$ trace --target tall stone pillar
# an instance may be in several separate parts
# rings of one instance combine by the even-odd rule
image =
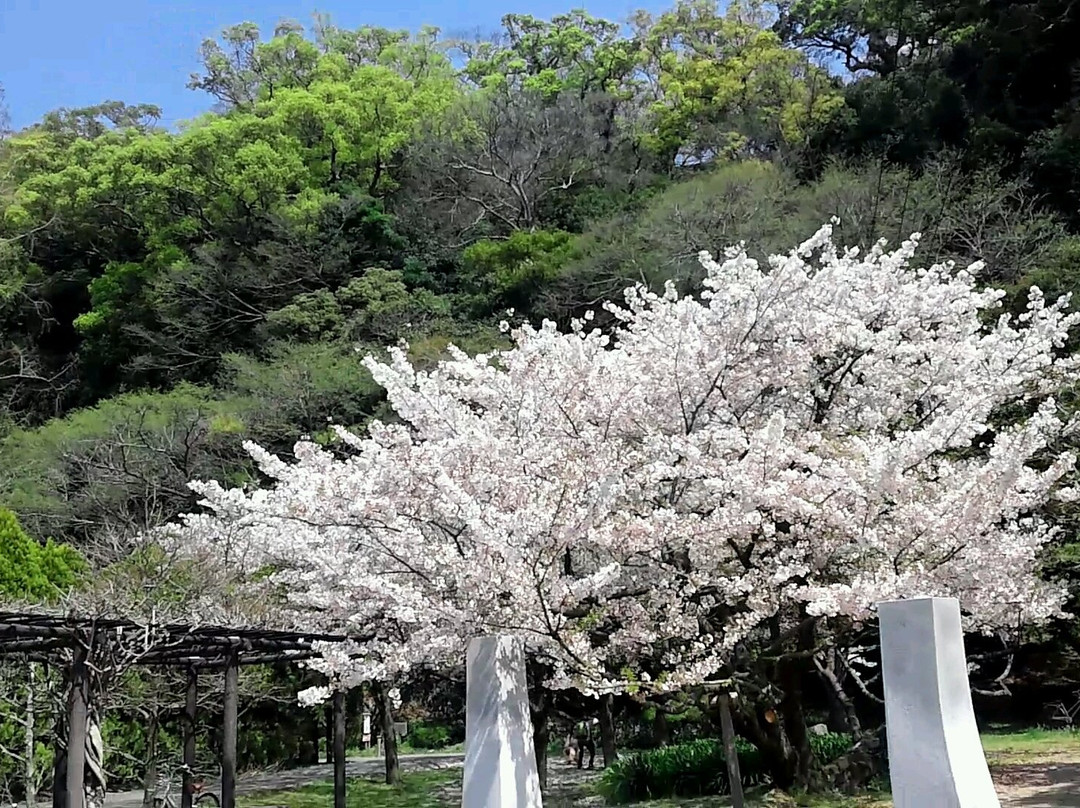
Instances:
[[[469,643],[467,658],[466,736],[462,808],[542,808],[542,799],[534,748],[527,689],[524,653],[520,639],[503,636],[476,638]]]
[[[901,808],[1000,808],[981,744],[972,706],[958,600],[950,598],[924,598],[878,603],[886,713],[889,763],[894,807]]]

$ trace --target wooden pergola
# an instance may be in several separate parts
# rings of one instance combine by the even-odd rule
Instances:
[[[86,732],[91,699],[90,678],[91,652],[100,645],[135,645],[140,648],[129,663],[136,666],[177,668],[187,671],[183,754],[185,768],[181,808],[192,808],[194,791],[191,773],[195,765],[197,705],[201,672],[224,672],[223,739],[221,757],[221,808],[235,808],[238,718],[238,674],[240,666],[302,661],[320,656],[317,643],[345,643],[352,637],[261,629],[178,624],[149,625],[121,619],[85,618],[47,614],[0,612],[0,656],[21,655],[36,660],[67,665],[67,755],[65,808],[84,808]],[[333,726],[334,808],[345,808],[345,694],[335,691],[332,704]]]

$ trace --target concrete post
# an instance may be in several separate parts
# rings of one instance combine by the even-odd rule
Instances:
[[[894,807],[903,808],[1001,808],[982,749],[972,706],[958,600],[950,598],[926,598],[878,603],[890,771]]]
[[[523,647],[520,641],[512,637],[493,636],[474,639],[469,645],[467,659],[466,739],[462,807],[467,808],[541,808],[542,802],[531,724]]]

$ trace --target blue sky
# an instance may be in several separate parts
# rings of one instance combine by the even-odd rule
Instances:
[[[656,11],[670,5],[662,0],[597,0],[587,3],[561,0],[401,0],[368,4],[335,0],[304,2],[297,0],[218,0],[155,0],[0,0],[0,82],[5,88],[13,124],[20,129],[54,108],[85,106],[107,100],[156,104],[163,109],[163,124],[169,127],[209,109],[213,99],[185,87],[190,73],[198,68],[199,43],[231,24],[251,20],[267,33],[280,18],[291,18],[308,25],[316,11],[328,13],[336,24],[346,28],[367,24],[414,29],[427,22],[441,27],[445,35],[496,30],[502,14],[514,12],[546,17],[583,5],[594,15],[622,21],[637,7]]]

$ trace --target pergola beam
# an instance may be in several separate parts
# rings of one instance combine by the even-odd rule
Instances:
[[[67,664],[69,681],[66,774],[62,783],[54,783],[54,790],[67,786],[62,808],[85,808],[86,741],[91,694],[89,672],[96,649],[112,646],[127,650],[129,665],[144,667],[184,667],[188,672],[184,722],[184,761],[187,767],[194,767],[199,670],[224,669],[224,731],[221,766],[221,808],[235,808],[238,722],[238,671],[240,666],[304,661],[319,656],[315,643],[363,642],[367,638],[258,629],[170,624],[148,625],[113,618],[77,618],[53,614],[15,613],[0,612],[0,657],[17,655],[45,662]],[[335,808],[344,808],[345,718],[343,694],[336,694],[333,709],[332,754],[335,772]],[[193,796],[191,775],[185,773],[180,808],[192,808]]]
[[[340,635],[293,632],[269,629],[200,626],[184,624],[142,625],[135,622],[111,618],[78,618],[47,614],[0,612],[0,656],[31,653],[37,658],[74,648],[81,642],[80,638],[92,633],[102,642],[136,643],[132,648],[131,663],[140,666],[171,666],[207,668],[225,668],[230,664],[246,665],[301,661],[317,657],[316,643],[341,643],[367,639]],[[140,650],[138,642],[146,644]]]

